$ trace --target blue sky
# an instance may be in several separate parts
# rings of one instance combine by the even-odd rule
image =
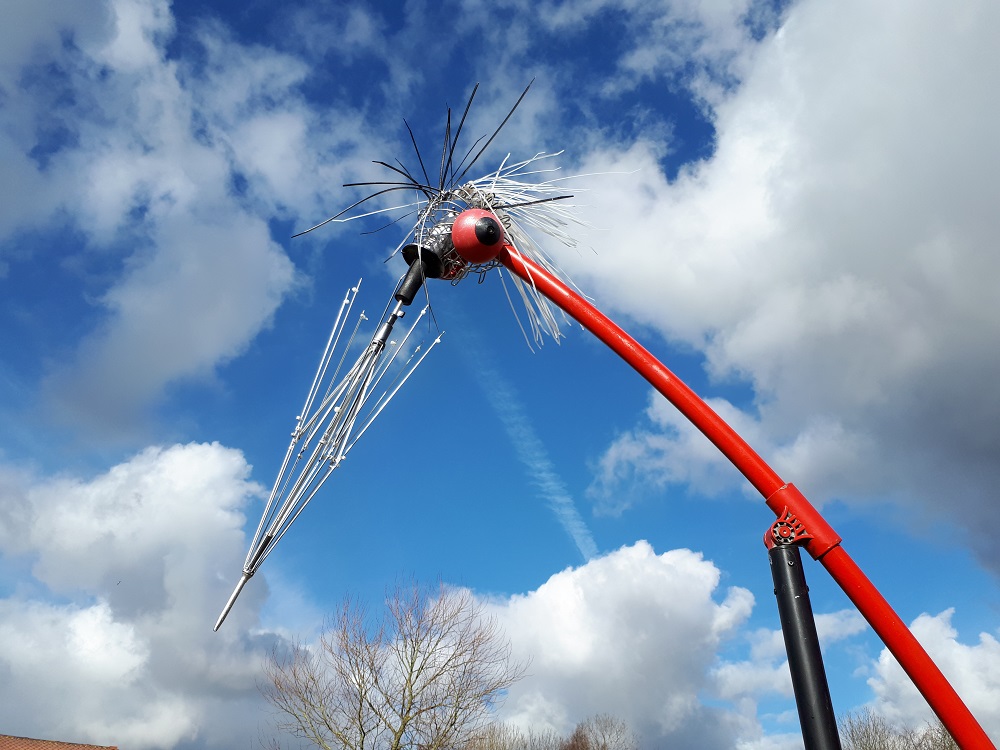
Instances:
[[[498,275],[427,286],[442,340],[251,581],[219,634],[210,629],[232,587],[343,291],[364,276],[360,305],[381,311],[403,266],[387,257],[403,234],[356,221],[289,238],[362,197],[343,183],[385,178],[372,159],[414,161],[404,117],[426,157],[439,149],[446,105],[458,109],[481,83],[467,128],[473,138],[493,131],[530,79],[533,89],[482,160],[483,174],[511,157],[557,150],[579,206],[578,247],[546,247],[576,284],[716,407],[780,473],[821,506],[848,549],[926,645],[995,740],[1000,738],[1000,561],[995,500],[1000,472],[1000,354],[997,144],[1000,8],[988,3],[679,2],[314,3],[14,0],[0,34],[0,420],[0,732],[134,748],[243,748],[271,730],[255,685],[263,656],[288,638],[309,638],[347,593],[375,604],[401,575],[469,587],[490,606],[533,669],[504,704],[503,719],[564,731],[593,712],[616,712],[642,732],[647,746],[717,748],[800,747],[762,537],[772,516],[739,476],[624,364],[576,327],[532,352],[509,307]],[[807,567],[837,710],[871,705],[902,724],[925,721],[928,710],[820,567]]]

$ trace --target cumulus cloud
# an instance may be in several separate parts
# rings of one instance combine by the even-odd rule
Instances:
[[[759,701],[773,695],[792,697],[793,691],[782,631],[762,628],[745,635],[750,645],[749,659],[724,662],[712,669],[715,694],[733,702],[748,716],[755,716]],[[831,645],[863,632],[868,625],[856,610],[843,610],[838,612],[815,614],[815,623],[820,643],[827,658]]]
[[[950,621],[955,610],[949,609],[936,615],[922,614],[911,623],[911,630],[933,659],[989,735],[1000,738],[1000,645],[995,634],[981,633],[976,644],[964,644],[958,638],[958,632]],[[892,722],[909,726],[917,726],[933,718],[926,703],[896,661],[887,650],[883,650],[873,666],[873,675],[868,681],[875,695],[874,709]]]
[[[565,732],[591,714],[610,713],[623,718],[655,744],[663,741],[679,742],[700,732],[699,747],[729,747],[741,728],[739,717],[705,707],[698,696],[708,685],[706,674],[716,657],[718,646],[742,626],[753,607],[753,596],[746,589],[732,587],[716,602],[720,571],[698,553],[680,549],[657,555],[648,543],[640,542],[556,575],[534,591],[494,605],[495,613],[511,638],[517,656],[531,659],[530,674],[512,688],[503,709],[503,718],[524,726]]]
[[[60,254],[55,248],[29,250],[15,240],[28,232],[43,236],[67,226],[81,234],[86,246],[81,254],[60,261],[87,280],[88,300],[100,314],[68,358],[60,341],[60,356],[51,364],[45,390],[59,415],[108,432],[126,432],[171,383],[210,375],[217,365],[241,353],[299,281],[293,264],[272,234],[266,217],[311,221],[344,199],[331,193],[378,149],[377,138],[359,124],[359,110],[339,107],[318,113],[298,91],[309,70],[301,59],[267,48],[239,43],[222,26],[204,21],[191,41],[199,53],[178,61],[167,54],[175,29],[169,3],[158,0],[107,0],[95,13],[79,14],[73,4],[49,2],[26,27],[6,26],[4,35],[20,38],[0,56],[0,85],[4,99],[16,96],[20,106],[0,109],[0,157],[13,174],[0,209],[0,235],[6,256],[20,261],[27,252]]]
[[[819,502],[833,496],[912,495],[929,508],[945,490],[965,512],[985,557],[996,567],[994,514],[983,512],[1000,476],[997,454],[1000,401],[992,384],[1000,364],[1000,329],[993,311],[1000,266],[991,248],[1000,227],[989,197],[997,194],[1000,151],[990,125],[1000,117],[999,102],[981,94],[1000,85],[1000,64],[991,52],[1000,17],[996,4],[972,1],[955,8],[852,4],[837,6],[806,0],[791,6],[781,30],[745,51],[741,85],[711,100],[717,150],[709,160],[688,166],[670,183],[657,166],[664,147],[640,141],[617,148],[600,147],[590,154],[581,172],[610,172],[587,198],[609,231],[585,238],[599,253],[584,263],[570,253],[563,258],[574,277],[606,306],[702,352],[712,377],[750,382],[757,402],[739,421],[756,437],[766,458]],[[654,478],[681,481],[715,467],[676,424],[660,422],[619,440],[603,464],[606,478],[645,470],[635,458],[653,457]]]
[[[234,735],[255,742],[263,706],[255,684],[261,660],[279,640],[259,631],[258,612],[268,592],[265,579],[255,580],[231,616],[230,627],[215,635],[210,628],[243,559],[243,508],[261,489],[248,480],[249,468],[239,452],[211,443],[149,449],[89,480],[70,476],[42,479],[6,469],[0,480],[0,565],[29,565],[31,573],[0,600],[0,722],[9,733],[27,736],[60,736],[88,742],[144,748],[168,748],[194,739],[204,746],[231,746]]]
[[[516,657],[530,660],[528,675],[511,688],[500,718],[528,728],[566,733],[591,714],[609,713],[625,720],[643,736],[643,747],[672,746],[710,748],[801,748],[801,736],[795,729],[795,712],[784,642],[780,629],[745,628],[755,602],[752,593],[736,586],[720,592],[720,570],[698,553],[678,548],[658,555],[647,542],[639,542],[554,575],[534,591],[490,604],[511,639]],[[868,626],[854,609],[815,614],[818,635],[827,659],[835,660],[845,646],[851,649]],[[763,726],[759,706],[763,703],[786,706],[790,716],[780,733]],[[746,657],[722,656],[734,646]],[[989,674],[988,664],[979,673]]]
[[[653,392],[646,413],[652,427],[638,429],[618,436],[597,462],[595,478],[587,493],[595,500],[597,512],[615,515],[623,512],[641,496],[643,488],[650,487],[659,490],[669,484],[687,484],[705,494],[713,494],[731,488],[733,481],[740,476],[723,455],[682,415],[658,393]],[[752,445],[759,446],[762,436],[756,423],[724,399],[711,399],[708,404]],[[630,492],[615,492],[624,484],[630,484]]]
[[[258,615],[268,593],[265,579],[255,578],[219,634],[210,627],[244,554],[243,509],[263,491],[249,480],[249,468],[240,453],[213,443],[149,448],[98,476],[38,478],[6,467],[0,473],[0,564],[31,570],[13,590],[0,599],[0,720],[9,731],[30,736],[58,735],[103,744],[118,742],[140,749],[183,746],[230,747],[273,733],[256,686],[260,662],[282,638],[261,628]],[[751,593],[736,586],[720,592],[721,571],[699,554],[682,548],[657,555],[648,543],[640,542],[555,575],[536,590],[489,604],[512,640],[517,657],[531,659],[530,675],[511,689],[502,717],[526,726],[566,731],[588,715],[609,711],[632,723],[652,746],[664,741],[710,748],[796,747],[794,736],[765,735],[755,710],[759,699],[790,694],[780,632],[764,629],[741,635],[755,602]],[[947,614],[917,620],[914,629],[947,670],[966,675],[959,685],[978,707],[996,704],[992,660],[998,643],[985,634],[975,648],[956,645]],[[871,684],[887,714],[910,718],[914,708],[897,668],[883,655]],[[818,614],[817,623],[824,647],[857,634],[864,626],[856,612]],[[741,661],[719,660],[723,645],[747,637],[750,657]],[[65,708],[54,715],[43,709],[56,701]]]
[[[733,64],[751,41],[756,30],[773,22],[769,17],[771,4],[742,0],[707,3],[682,0],[651,4],[627,0],[562,0],[542,3],[539,8],[540,21],[551,31],[562,34],[581,31],[597,20],[609,24],[621,24],[629,41],[617,59],[618,75],[605,83],[605,93],[619,93],[647,79],[681,76],[716,85],[731,81],[736,73]]]

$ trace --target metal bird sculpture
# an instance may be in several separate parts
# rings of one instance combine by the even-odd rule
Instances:
[[[479,137],[460,159],[457,149],[477,89],[477,83],[454,130],[449,108],[437,179],[431,182],[410,125],[406,124],[423,180],[401,163],[373,162],[392,172],[394,180],[351,183],[344,187],[373,187],[376,191],[296,237],[328,224],[396,214],[381,230],[415,216],[414,225],[391,254],[401,253],[408,266],[365,349],[351,366],[345,369],[346,353],[334,364],[361,281],[346,293],[303,407],[296,420],[289,445],[248,552],[241,575],[214,628],[218,631],[248,581],[358,440],[441,338],[440,333],[428,347],[407,348],[415,327],[428,310],[426,305],[398,342],[389,336],[428,278],[457,283],[471,274],[482,275],[501,265],[495,258],[502,247],[524,256],[548,272],[563,277],[557,266],[530,236],[528,229],[540,231],[567,245],[576,245],[566,226],[576,220],[565,201],[573,196],[562,193],[559,184],[566,178],[550,177],[558,169],[547,166],[556,154],[538,153],[526,160],[512,161],[509,154],[494,171],[474,179],[465,179],[528,93],[530,83],[489,138]],[[525,306],[528,322],[525,338],[540,345],[544,334],[560,340],[559,319],[546,298],[529,281],[510,276]],[[372,401],[382,382],[403,351],[409,352],[394,381]],[[346,349],[352,348],[364,313],[348,337]],[[391,203],[388,197],[406,195],[404,203]]]

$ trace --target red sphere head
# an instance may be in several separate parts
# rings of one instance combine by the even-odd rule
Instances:
[[[452,241],[456,251],[465,261],[471,264],[488,263],[496,258],[504,243],[504,234],[502,225],[497,217],[491,212],[481,209],[466,209],[455,219],[451,231]]]

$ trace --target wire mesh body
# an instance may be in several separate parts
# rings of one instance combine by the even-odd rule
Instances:
[[[372,187],[376,191],[300,234],[304,234],[332,222],[344,222],[381,217],[390,219],[375,232],[412,220],[412,225],[392,254],[415,248],[418,255],[436,246],[456,215],[470,208],[488,210],[499,219],[512,246],[533,263],[574,286],[554,260],[533,237],[542,234],[568,247],[577,245],[570,227],[583,224],[575,214],[576,206],[568,201],[575,196],[565,193],[565,183],[574,177],[558,177],[559,169],[551,160],[563,153],[538,152],[528,159],[513,162],[508,154],[494,171],[469,179],[470,172],[516,110],[530,88],[530,83],[495,131],[474,141],[462,156],[459,150],[460,138],[478,86],[473,91],[454,131],[449,108],[437,179],[431,180],[410,126],[406,124],[420,169],[411,169],[398,159],[394,165],[382,160],[373,162],[394,174],[394,180],[350,183],[344,187]],[[529,283],[513,275],[507,277],[515,287],[514,295],[506,291],[513,304],[513,297],[520,297],[529,325],[521,325],[530,344],[541,345],[546,334],[558,342],[562,335],[560,325],[568,319]],[[500,267],[498,263],[470,264],[453,255],[443,257],[440,278],[457,283],[471,274],[481,274]],[[403,201],[391,200],[402,194]]]

